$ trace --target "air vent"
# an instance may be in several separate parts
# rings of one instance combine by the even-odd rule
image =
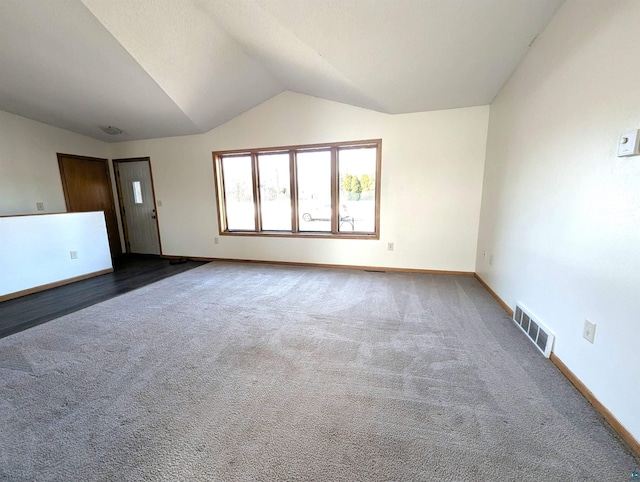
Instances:
[[[517,303],[514,315],[513,320],[543,354],[548,358],[552,351],[555,335],[542,323],[525,308],[521,303]]]

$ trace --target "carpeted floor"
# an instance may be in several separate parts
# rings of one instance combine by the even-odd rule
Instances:
[[[0,479],[5,480],[152,480],[485,481],[626,481],[640,463],[593,409],[548,360],[544,360],[473,277],[369,272],[214,262],[0,340]]]

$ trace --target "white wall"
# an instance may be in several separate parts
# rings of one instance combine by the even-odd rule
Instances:
[[[106,143],[5,112],[0,111],[0,215],[65,212],[66,209],[56,154],[63,153],[105,158],[109,157],[109,147]],[[37,211],[36,202],[44,202],[45,211]]]
[[[638,405],[640,398],[640,367],[638,345],[640,338],[640,157],[616,158],[618,138],[624,131],[640,128],[640,63],[637,59],[640,42],[640,1],[569,0],[559,11],[491,106],[477,261],[477,271],[512,308],[519,299],[557,334],[555,353],[634,436],[640,440]],[[585,317],[598,325],[593,346],[581,337]]]
[[[478,224],[489,106],[392,116],[290,92],[285,92],[204,135],[112,144],[112,158],[149,156],[151,160],[156,196],[163,204],[158,209],[163,254],[210,257],[445,270],[474,271]],[[368,139],[383,138],[380,241],[220,236],[218,245],[213,244],[218,232],[211,151]],[[395,242],[395,252],[386,251],[386,243]]]
[[[86,213],[69,213],[32,216],[0,217],[0,296],[18,292],[28,289],[101,271],[112,267],[104,214],[100,212],[88,212]],[[77,251],[77,259],[71,259],[70,251]]]

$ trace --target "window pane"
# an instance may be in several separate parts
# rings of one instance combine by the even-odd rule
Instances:
[[[258,168],[259,172],[262,225],[262,230],[278,230],[291,231],[290,169],[289,153],[279,153],[277,154],[259,154],[258,159]]]
[[[375,210],[376,194],[375,190],[376,182],[376,147],[367,147],[365,148],[346,148],[338,150],[338,164],[340,193],[339,197],[340,211],[339,232],[355,231],[369,233],[375,232]]]
[[[132,182],[133,192],[134,204],[143,204],[143,200],[142,196],[141,185],[140,181],[134,181]]]
[[[227,228],[230,230],[255,230],[255,218],[252,173],[251,160],[251,156],[228,157],[223,157],[222,162],[223,178],[225,195],[227,222]]]
[[[330,150],[325,151],[303,152],[297,153],[298,199],[299,229],[304,232],[314,231],[319,232],[331,232],[331,155]]]

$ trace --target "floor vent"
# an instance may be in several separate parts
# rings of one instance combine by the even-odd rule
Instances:
[[[554,344],[555,336],[550,330],[527,310],[521,303],[517,303],[513,319],[514,321],[520,328],[532,341],[537,348],[548,358],[550,355]]]

